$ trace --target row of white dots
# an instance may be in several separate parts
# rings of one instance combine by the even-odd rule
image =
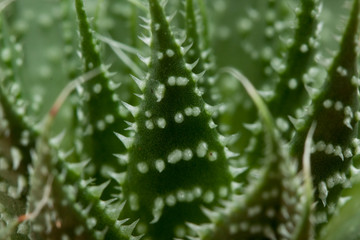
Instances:
[[[188,107],[184,109],[184,113],[181,112],[177,112],[174,117],[175,122],[178,123],[182,123],[184,120],[184,114],[187,116],[191,116],[196,117],[200,115],[201,111],[202,110],[198,107]]]
[[[176,149],[170,153],[167,157],[167,162],[171,164],[175,164],[182,160],[188,161],[192,159],[194,154],[192,150],[189,148],[183,149],[185,150]],[[198,157],[205,157],[208,151],[206,142],[202,142],[197,146],[196,151],[196,153]],[[166,162],[162,159],[158,159],[156,160],[155,161],[155,168],[159,173],[163,172],[166,166]],[[140,173],[145,174],[149,171],[149,167],[148,163],[144,162],[140,162],[138,163],[137,164],[137,169]],[[210,151],[208,155],[208,160],[213,161],[217,160],[218,156],[217,152],[213,151]]]
[[[158,127],[162,129],[164,129],[166,126],[166,120],[163,118],[157,118],[155,122],[157,127]],[[155,125],[153,120],[148,119],[148,120],[145,121],[145,127],[149,130],[151,130],[155,128]]]
[[[332,145],[334,144],[327,144],[323,141],[319,141],[315,143],[315,148],[313,148],[312,152],[319,151],[317,152],[321,152],[323,151],[324,153],[329,155],[334,154],[335,156],[339,156],[343,161],[345,156],[346,159],[347,158],[349,158],[353,156],[353,154],[350,148],[346,148],[344,151],[341,146],[337,145],[337,146]]]
[[[184,77],[180,77],[170,76],[167,81],[168,85],[171,86],[186,86],[188,84],[189,80],[188,78]]]

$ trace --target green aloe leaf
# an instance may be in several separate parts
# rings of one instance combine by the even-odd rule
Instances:
[[[189,64],[193,64],[195,65],[192,70],[193,73],[198,74],[203,74],[203,76],[198,79],[197,84],[199,88],[203,93],[202,97],[206,103],[213,105],[218,103],[219,99],[219,92],[216,87],[216,83],[217,77],[215,73],[215,65],[213,53],[210,50],[206,45],[209,41],[208,37],[206,34],[207,29],[203,29],[202,35],[199,28],[197,19],[204,17],[205,6],[200,6],[197,8],[192,0],[186,0],[186,13],[185,17],[186,25],[186,35],[185,46],[190,48],[185,55],[186,62]],[[202,12],[201,16],[196,12],[199,8]],[[203,28],[209,27],[205,25],[201,27]],[[203,3],[197,3],[201,5],[205,3]],[[217,113],[214,113],[214,118]]]
[[[297,12],[297,24],[294,35],[293,42],[287,51],[287,55],[285,63],[285,68],[279,75],[280,80],[275,89],[274,95],[268,104],[275,118],[280,117],[285,118],[289,115],[294,115],[296,110],[303,104],[306,92],[305,90],[304,75],[308,70],[315,50],[318,44],[317,36],[319,33],[317,31],[321,5],[319,0],[303,0],[301,3],[301,7]]]
[[[297,174],[295,159],[291,158],[278,135],[277,129],[275,128],[273,119],[264,103],[258,95],[255,89],[245,77],[235,70],[231,69],[227,71],[242,83],[257,106],[265,126],[266,140],[266,164],[258,179],[251,183],[245,190],[244,194],[232,197],[230,201],[226,202],[224,208],[213,212],[207,210],[209,218],[213,220],[213,224],[206,224],[202,227],[196,228],[200,239],[208,240],[231,239],[300,239],[310,239],[311,229],[306,225],[298,227],[301,217],[306,218],[310,215],[307,212],[307,204],[301,200],[304,190],[301,179]],[[297,231],[301,231],[303,235],[299,236],[294,236]],[[311,192],[311,185],[307,192]]]
[[[115,90],[121,85],[110,80],[110,74],[100,58],[99,47],[93,35],[93,32],[88,22],[87,17],[82,0],[76,0],[75,3],[78,19],[81,42],[81,51],[84,62],[84,72],[88,72],[99,67],[101,73],[83,86],[79,86],[78,90],[80,97],[80,103],[77,107],[77,117],[80,127],[77,131],[80,139],[76,143],[78,153],[82,155],[83,161],[85,155],[91,158],[94,169],[93,176],[100,182],[104,181],[109,177],[108,170],[117,171],[121,168],[126,169],[120,165],[114,154],[123,152],[125,148],[118,144],[118,140],[115,136],[114,132],[125,128],[124,116],[119,106],[119,98]]]
[[[304,75],[309,68],[309,64],[315,48],[316,42],[316,37],[315,30],[317,26],[317,22],[319,11],[319,1],[315,0],[303,0],[296,16],[297,26],[294,33],[294,37],[292,45],[287,50],[287,55],[285,63],[285,68],[282,72],[278,73],[279,81],[276,86],[272,97],[267,104],[276,122],[278,129],[282,132],[282,136],[287,140],[293,131],[288,116],[294,114],[297,108],[303,104],[303,100],[306,96],[305,86],[302,80]],[[253,133],[252,139],[245,150],[246,158],[247,156],[248,165],[259,168],[263,163],[263,159],[264,151],[262,151],[265,147],[263,127],[258,120],[252,126],[247,128]],[[245,171],[243,175],[239,177],[238,181],[247,181],[246,176],[249,171]],[[289,85],[295,80],[296,82],[296,89]],[[272,6],[276,2],[268,2]]]
[[[126,179],[123,187],[125,196],[129,203],[134,218],[140,218],[139,224],[144,232],[147,239],[171,239],[176,236],[180,237],[187,233],[184,225],[187,221],[202,222],[206,219],[199,207],[203,205],[210,207],[215,205],[223,198],[229,195],[231,178],[225,153],[224,146],[220,143],[218,134],[214,128],[210,115],[206,111],[204,102],[197,87],[190,68],[186,65],[180,46],[175,39],[170,29],[162,8],[158,1],[150,0],[151,30],[151,56],[148,62],[149,73],[144,82],[137,80],[142,88],[144,96],[141,105],[133,109],[136,129],[134,138],[129,139],[119,136],[123,141],[129,141],[129,161]]]
[[[0,26],[2,33],[2,38],[0,43],[2,56],[0,63],[1,72],[0,89],[0,183],[1,187],[0,194],[0,210],[3,221],[10,225],[14,218],[25,213],[28,190],[29,190],[29,176],[28,169],[31,165],[31,153],[35,148],[35,143],[34,138],[38,135],[38,131],[33,127],[33,120],[29,114],[28,108],[22,94],[19,76],[19,67],[18,62],[22,60],[19,50],[22,46],[14,40],[10,35],[7,22],[1,18]],[[7,232],[14,239],[23,239],[24,235],[16,234],[12,229]],[[13,228],[17,226],[16,221]]]
[[[104,191],[109,185],[109,181],[99,184],[94,184],[92,179],[84,180],[83,173],[85,167],[88,162],[74,163],[70,164],[66,163],[64,159],[56,157],[56,150],[46,144],[48,141],[44,135],[37,145],[37,153],[34,157],[34,170],[32,176],[29,204],[26,217],[31,226],[31,230],[29,236],[37,238],[45,238],[57,239],[59,236],[74,239],[93,239],[97,240],[104,239],[135,240],[142,238],[132,234],[137,222],[128,223],[128,219],[119,219],[120,214],[124,206],[119,199],[115,198],[107,201],[100,200]]]
[[[31,154],[33,162],[30,172],[30,187],[28,198],[28,202],[26,214],[22,216],[24,222],[21,232],[28,235],[30,238],[47,239],[67,238],[76,239],[111,239],[138,240],[142,236],[135,236],[132,234],[137,222],[127,223],[129,219],[118,219],[125,203],[117,196],[105,201],[101,200],[104,190],[109,186],[110,180],[99,184],[94,183],[94,179],[85,179],[84,174],[88,162],[72,163],[68,163],[67,160],[72,153],[61,153],[58,149],[61,143],[64,133],[49,140],[50,129],[59,110],[66,98],[79,83],[74,82],[64,89],[43,121],[42,130],[41,134],[36,140],[36,151]],[[90,74],[89,76],[83,76],[79,79],[83,80],[94,76]],[[29,231],[23,228],[29,222]]]
[[[359,102],[357,77],[357,65],[356,38],[358,30],[358,25],[359,5],[358,0],[354,0],[350,17],[342,39],[339,52],[334,59],[332,65],[328,71],[328,77],[324,84],[322,92],[315,98],[309,110],[309,114],[303,127],[299,129],[292,143],[292,154],[300,159],[303,151],[304,141],[307,132],[314,120],[317,124],[313,139],[314,141],[314,150],[311,156],[311,167],[315,191],[316,211],[316,220],[319,225],[318,229],[322,226],[333,213],[342,189],[349,186],[350,168],[353,154],[352,142],[357,133],[357,129]]]

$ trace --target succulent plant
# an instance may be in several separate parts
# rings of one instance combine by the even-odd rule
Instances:
[[[0,7],[0,239],[65,239],[153,240],[188,239],[209,240],[238,239],[283,239],[302,240],[359,239],[359,163],[360,143],[357,124],[360,119],[358,88],[360,83],[357,71],[358,57],[359,0],[330,1],[312,0],[287,1],[205,0],[162,1],[158,0],[100,1],[66,0],[60,1],[2,0]]]

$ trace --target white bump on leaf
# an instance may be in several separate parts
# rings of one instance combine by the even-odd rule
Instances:
[[[174,164],[178,162],[182,159],[182,151],[178,149],[176,149],[168,155],[168,162]]]
[[[198,157],[200,157],[200,158],[205,156],[207,152],[208,148],[208,146],[206,142],[202,141],[198,144],[196,151]]]

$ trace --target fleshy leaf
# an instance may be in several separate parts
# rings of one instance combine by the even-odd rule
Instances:
[[[0,194],[0,219],[7,223],[7,233],[0,233],[13,238],[20,238],[21,234],[16,234],[17,221],[12,220],[25,213],[26,204],[29,187],[29,176],[28,169],[31,165],[31,152],[35,147],[35,137],[39,134],[34,127],[33,119],[29,115],[28,107],[24,99],[19,77],[19,66],[15,63],[21,59],[20,53],[15,47],[20,45],[10,36],[7,22],[1,18],[0,21],[1,34],[2,38],[0,44],[2,47],[2,56],[0,62],[1,73],[0,88],[0,183],[1,187]]]
[[[294,114],[297,108],[302,104],[305,97],[306,97],[304,85],[302,81],[303,76],[309,68],[311,57],[313,56],[315,45],[314,41],[316,41],[315,32],[317,24],[319,1],[315,0],[304,0],[300,2],[301,7],[297,15],[297,26],[294,33],[294,41],[287,51],[287,55],[285,63],[285,67],[284,71],[278,74],[280,80],[277,84],[271,98],[268,102],[268,106],[275,120],[276,125],[282,134],[283,137],[287,140],[293,131],[291,127],[290,120],[287,120],[289,115]],[[259,168],[263,163],[263,153],[262,149],[265,147],[263,131],[252,131],[253,137],[253,141],[250,141],[245,152],[247,159],[248,165]],[[296,88],[289,87],[290,83],[295,80],[296,78]],[[247,181],[246,176],[240,176],[240,181]],[[306,44],[307,51],[302,51],[301,47]],[[271,1],[270,5],[274,5],[275,3]],[[261,126],[261,124],[257,122],[257,124]],[[248,174],[246,171],[244,175]]]
[[[261,116],[266,127],[265,131],[266,135],[266,165],[258,179],[247,187],[243,195],[235,196],[225,203],[224,208],[219,211],[219,215],[210,229],[207,225],[197,231],[201,239],[208,240],[229,239],[291,239],[294,232],[299,221],[299,215],[302,214],[304,203],[301,203],[300,197],[303,192],[303,188],[301,184],[301,179],[297,175],[297,171],[294,159],[289,156],[287,151],[278,135],[271,116],[266,106],[248,80],[238,72],[230,68],[228,71],[230,73],[242,83],[258,108]]]
[[[220,145],[219,135],[209,124],[211,118],[205,109],[205,105],[196,86],[191,72],[187,68],[181,51],[170,29],[162,8],[157,0],[150,0],[151,28],[151,58],[149,64],[149,73],[144,91],[144,98],[135,117],[137,128],[132,146],[129,150],[129,162],[127,176],[124,186],[124,194],[129,204],[133,219],[140,218],[139,226],[143,226],[146,239],[167,240],[176,237],[183,237],[186,232],[186,221],[203,222],[206,218],[199,207],[203,205],[209,207],[213,206],[230,193],[230,183],[231,177],[225,155],[224,146]]]
[[[287,118],[288,115],[294,115],[297,108],[298,108],[303,104],[306,91],[305,90],[305,84],[303,81],[303,76],[309,68],[309,64],[313,56],[318,43],[316,30],[319,25],[318,20],[320,12],[320,0],[301,0],[301,7],[297,13],[297,24],[292,45],[288,48],[285,66],[285,70],[279,74],[280,81],[276,86],[275,92],[269,103],[269,107],[274,115],[274,117],[278,117]]]
[[[303,128],[299,129],[293,140],[292,147],[292,154],[300,159],[303,152],[304,142],[308,130],[313,121],[317,121],[317,126],[313,137],[314,143],[313,148],[314,150],[311,156],[311,166],[314,188],[316,189],[314,201],[317,201],[316,210],[316,220],[318,224],[318,231],[322,226],[333,213],[342,189],[349,186],[349,182],[351,161],[353,155],[352,146],[352,142],[357,132],[357,122],[356,113],[359,109],[358,90],[358,86],[353,80],[357,73],[357,52],[356,54],[359,7],[358,0],[354,0],[350,17],[342,39],[339,52],[334,59],[331,67],[328,72],[328,77],[324,84],[323,90],[318,97],[313,100],[313,103],[309,110],[309,115]]]
[[[83,6],[83,0],[76,0],[75,3],[79,24],[79,29],[81,41],[81,49],[84,62],[84,71],[87,72],[98,67],[101,71],[100,74],[84,85],[84,91],[80,90],[80,98],[81,103],[77,108],[77,116],[81,128],[77,130],[80,132],[80,140],[85,142],[82,143],[83,149],[77,149],[78,152],[91,158],[96,170],[94,175],[99,182],[105,181],[108,176],[101,174],[104,168],[120,170],[121,167],[112,153],[120,153],[126,149],[118,145],[118,140],[113,133],[125,128],[125,124],[122,117],[124,117],[119,110],[119,103],[117,94],[111,86],[114,83],[109,79],[107,70],[100,58],[98,46],[96,43]]]
[[[199,34],[199,28],[197,19],[199,19],[200,15],[196,14],[196,10],[193,0],[186,0],[186,14],[185,18],[186,24],[186,30],[187,38],[184,44],[186,46],[190,46],[189,50],[185,54],[185,59],[188,64],[194,63],[195,67],[191,70],[197,76],[197,85],[202,92],[204,93],[202,97],[207,103],[212,104],[216,104],[216,100],[218,97],[218,90],[215,86],[215,81],[217,77],[214,72],[214,60],[212,54],[209,49],[204,48],[203,43],[209,41],[208,36],[203,34]],[[202,12],[206,11],[204,6],[200,6]],[[203,29],[204,33],[206,33],[206,29]],[[205,25],[203,28],[209,27]],[[205,3],[199,3],[203,5]]]

